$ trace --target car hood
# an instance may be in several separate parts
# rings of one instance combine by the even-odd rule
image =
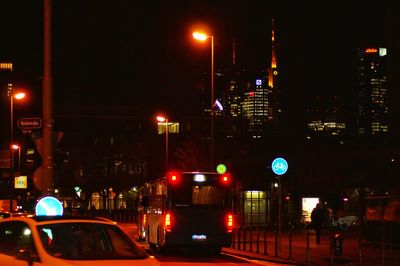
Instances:
[[[148,259],[130,260],[87,260],[75,261],[67,260],[69,261],[63,260],[55,266],[108,266],[112,265],[113,266],[130,266],[134,265],[137,266],[160,266],[160,263],[154,258],[146,258]]]

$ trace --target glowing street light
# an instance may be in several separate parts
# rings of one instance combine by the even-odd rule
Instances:
[[[193,32],[193,37],[198,40],[203,41],[205,41],[208,37],[206,34],[198,32]]]
[[[24,92],[14,92],[12,88],[10,90],[10,146],[13,145],[13,131],[14,127],[13,123],[14,117],[13,113],[14,105],[14,99],[18,101],[19,101],[25,98],[26,97],[26,93]],[[13,154],[11,151],[11,162],[10,169],[14,168],[13,167]],[[12,171],[11,169],[10,173]]]
[[[211,97],[210,101],[211,111],[211,123],[210,130],[211,128],[210,137],[211,141],[210,148],[210,160],[211,162],[210,169],[213,169],[214,159],[214,103],[215,105],[214,96],[214,37],[205,33],[201,32],[193,32],[193,34],[192,35],[194,39],[201,41],[206,41],[209,37],[211,40]]]
[[[10,104],[10,172],[9,170],[10,178],[10,183],[11,187],[10,194],[10,211],[14,210],[13,209],[13,193],[14,189],[13,182],[14,159],[13,144],[13,126],[14,128],[13,121],[14,117],[13,115],[13,111],[14,99],[18,101],[22,100],[26,96],[25,92],[15,92],[12,87],[9,88]]]
[[[24,98],[25,98],[26,94],[23,92],[18,92],[17,94],[16,92],[13,96],[15,99],[20,100]]]
[[[161,123],[165,124],[165,172],[168,172],[168,165],[169,167],[168,160],[168,130],[169,132],[168,125],[168,118],[166,116],[158,115],[156,118],[159,123]]]

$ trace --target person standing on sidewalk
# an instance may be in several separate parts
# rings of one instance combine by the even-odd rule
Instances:
[[[317,203],[311,214],[311,221],[312,225],[315,230],[316,234],[316,243],[319,244],[320,242],[320,237],[321,233],[322,225],[325,219],[325,213],[320,203]]]

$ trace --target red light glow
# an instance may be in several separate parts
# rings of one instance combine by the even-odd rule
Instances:
[[[171,215],[170,213],[166,213],[165,218],[165,229],[167,232],[171,232]]]
[[[221,175],[220,178],[220,182],[225,185],[229,185],[231,181],[231,179],[229,175],[223,174],[225,175]]]
[[[227,232],[230,233],[233,231],[234,222],[233,215],[234,214],[228,213],[226,217],[226,220]]]
[[[169,183],[175,184],[179,182],[180,178],[179,174],[175,173],[169,173],[168,175],[168,179]]]

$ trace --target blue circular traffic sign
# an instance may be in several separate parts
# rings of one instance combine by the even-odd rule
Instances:
[[[274,159],[271,166],[274,173],[278,175],[282,175],[285,174],[288,169],[288,164],[286,160],[282,158],[278,157],[279,158]]]
[[[35,212],[37,216],[61,216],[63,213],[63,208],[62,204],[57,198],[49,196],[42,198],[37,202],[35,209]]]

